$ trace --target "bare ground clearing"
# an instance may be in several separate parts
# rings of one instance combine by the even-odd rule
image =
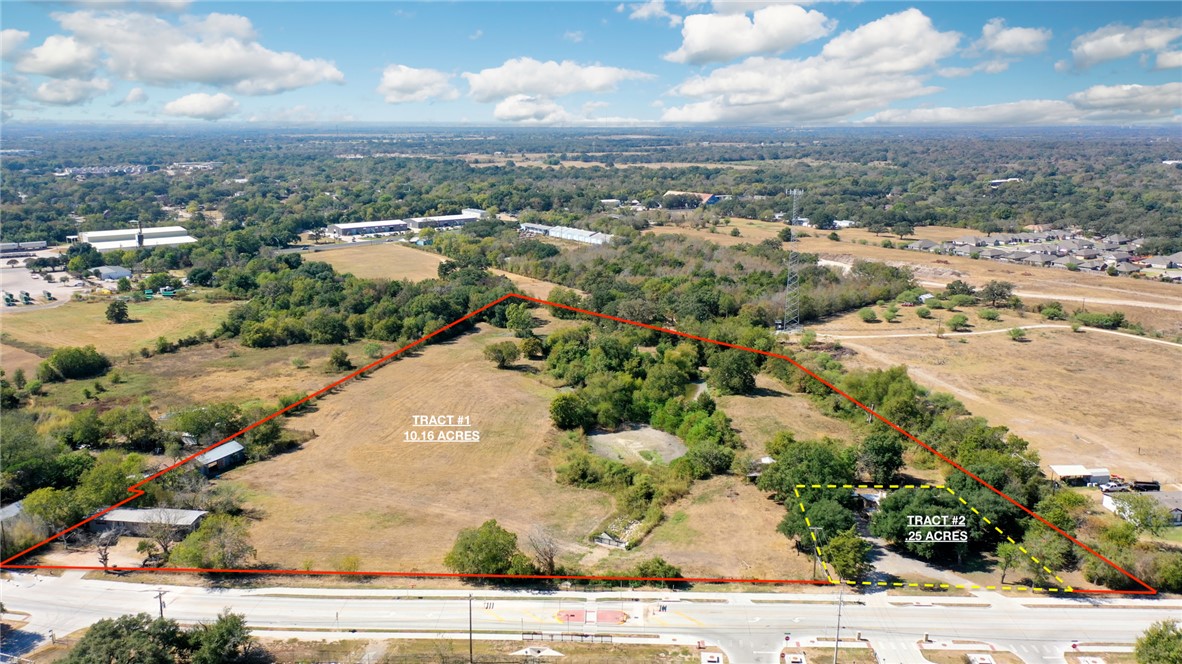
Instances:
[[[613,509],[604,493],[561,486],[552,479],[549,463],[541,454],[552,431],[547,406],[555,392],[522,371],[498,370],[481,356],[483,345],[511,337],[509,332],[483,326],[480,332],[427,348],[420,356],[377,371],[370,377],[318,402],[316,411],[291,421],[293,428],[316,432],[317,436],[297,452],[234,470],[224,477],[247,488],[250,504],[266,513],[251,529],[261,560],[295,568],[306,564],[330,570],[345,556],[359,555],[362,569],[439,572],[459,530],[493,518],[523,538],[534,523],[551,527],[567,549],[586,550],[585,537]],[[447,431],[480,431],[479,442],[405,442],[407,432],[445,431],[443,427],[414,427],[414,415],[450,415],[471,417],[471,428]]]
[[[632,427],[616,432],[602,432],[589,435],[588,440],[596,454],[609,459],[630,463],[636,461],[654,461],[656,456],[666,463],[684,455],[687,449],[684,443],[673,435],[646,425]],[[651,455],[646,459],[645,451]]]
[[[849,442],[856,440],[856,436],[849,424],[841,420],[823,415],[812,404],[806,395],[790,393],[779,381],[765,374],[758,374],[756,378],[757,391],[751,395],[717,397],[718,406],[733,420],[733,425],[740,433],[750,452],[758,456],[765,454],[765,445],[780,431],[791,431],[797,440],[812,439],[826,436]]]

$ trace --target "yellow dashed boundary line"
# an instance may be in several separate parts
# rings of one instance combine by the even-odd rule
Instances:
[[[810,535],[828,582],[836,585],[842,583],[852,586],[907,587],[974,589],[1043,592],[1053,593],[1060,592],[1076,592],[1067,583],[1021,545],[1017,547],[1034,562],[1061,583],[1065,587],[1050,587],[1011,585],[988,585],[925,583],[854,581],[839,579],[830,570],[814,531],[810,531]],[[1012,544],[1018,544],[989,519],[969,504],[951,488],[945,485],[917,484],[891,485],[875,484],[814,484],[810,485],[798,484],[793,488],[802,514],[806,512],[799,490],[803,488],[836,489],[943,489],[958,499],[960,503],[966,506],[985,523],[992,526],[994,530]],[[806,525],[811,527],[811,523],[806,515]]]

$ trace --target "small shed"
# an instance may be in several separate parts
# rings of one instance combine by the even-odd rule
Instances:
[[[199,471],[208,476],[216,475],[229,469],[245,460],[244,447],[236,441],[229,441],[197,457],[194,461]]]
[[[163,525],[174,528],[181,537],[196,528],[207,512],[199,510],[160,508],[137,509],[131,508],[116,508],[90,522],[91,530],[98,533],[118,531],[133,536],[144,536],[149,534],[154,527]]]
[[[1070,486],[1081,486],[1091,484],[1100,484],[1107,483],[1110,479],[1110,471],[1106,468],[1090,468],[1077,464],[1050,465],[1053,476],[1052,479],[1058,479]]]

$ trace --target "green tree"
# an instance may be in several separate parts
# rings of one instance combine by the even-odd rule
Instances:
[[[484,357],[490,361],[494,362],[498,368],[505,368],[509,366],[520,357],[520,352],[516,344],[511,341],[502,341],[485,346],[483,350]]]
[[[820,546],[825,547],[829,539],[854,526],[855,522],[853,512],[829,496],[807,502],[805,512],[800,511],[798,505],[790,504],[786,514],[777,527],[777,531],[789,538],[796,538],[801,549],[813,551],[813,537],[809,527],[819,528],[816,534],[817,542]]]
[[[966,295],[973,296],[976,294],[976,290],[969,284],[961,280],[957,279],[949,283],[945,288],[945,294],[950,296],[959,295]]]
[[[719,395],[738,394],[747,394],[755,389],[755,375],[757,368],[753,353],[736,349],[729,349],[714,354],[709,360],[710,372],[707,377],[707,384]]]
[[[871,570],[871,564],[867,561],[873,545],[858,535],[855,528],[851,527],[847,530],[841,532],[830,539],[824,550],[827,561],[842,579],[857,580],[866,576]]]
[[[926,307],[920,307],[916,309],[916,314],[919,318],[924,319],[931,319],[931,310]]]
[[[1152,498],[1142,493],[1133,492],[1117,493],[1113,498],[1116,508],[1116,513],[1121,516],[1139,532],[1146,531],[1157,537],[1170,522],[1169,512],[1159,503]]]
[[[980,289],[979,295],[982,299],[989,302],[990,306],[996,307],[999,303],[1008,301],[1013,294],[1014,284],[1009,282],[1003,281],[992,280]]]
[[[904,446],[898,435],[893,432],[881,431],[870,435],[863,441],[859,451],[858,462],[859,469],[869,475],[875,484],[887,484],[894,480],[897,473],[904,465]]]
[[[383,356],[383,350],[381,344],[371,342],[365,344],[362,349],[362,353],[369,359],[377,359]]]
[[[207,569],[241,569],[256,553],[249,536],[249,526],[245,518],[226,514],[211,514],[204,519],[199,527],[174,547],[170,555],[170,563],[180,567]]]
[[[956,314],[947,319],[947,327],[951,330],[955,332],[963,331],[969,327],[968,320],[966,316],[962,314]]]
[[[175,621],[163,618],[154,618],[145,612],[140,614],[100,620],[91,626],[65,658],[61,661],[67,664],[92,664],[98,662],[113,664],[172,664],[187,661],[191,646],[188,637]]]
[[[1017,544],[1008,542],[1001,542],[998,546],[996,552],[998,563],[1001,567],[1000,583],[1004,584],[1006,574],[1017,560],[1020,560],[1022,555]]]
[[[1135,652],[1138,664],[1182,664],[1182,631],[1177,620],[1168,620],[1155,623],[1136,641]]]
[[[116,324],[126,323],[130,320],[127,303],[119,300],[111,301],[106,310],[106,319],[110,322]]]
[[[117,282],[117,291],[122,293],[129,292],[132,287],[130,280],[126,277],[121,277]]]
[[[861,320],[866,323],[874,323],[878,321],[877,313],[870,307],[864,307],[858,311],[858,315]]]
[[[195,647],[191,660],[192,664],[230,664],[247,661],[252,648],[252,639],[243,614],[234,614],[227,608],[220,613],[216,621],[209,624],[201,623],[192,629],[190,637]]]
[[[27,383],[26,374],[24,368],[18,368],[14,370],[12,378],[13,385],[18,389],[24,389]]]
[[[83,506],[79,504],[73,491],[69,489],[60,489],[48,487],[35,490],[26,496],[22,505],[22,511],[43,521],[56,531],[74,524],[83,518],[85,513]]]
[[[683,578],[681,569],[667,562],[663,558],[653,557],[636,564],[632,571],[632,576],[648,579],[678,579]],[[632,581],[632,585],[637,586],[653,584],[669,587],[673,586],[684,585],[682,582],[670,581],[651,582],[647,581]]]
[[[461,530],[451,551],[445,556],[444,563],[449,569],[462,574],[509,574],[514,555],[520,553],[517,549],[517,535],[502,528],[494,518],[485,522],[480,527]]]
[[[593,421],[593,417],[580,396],[573,394],[567,393],[558,395],[552,402],[550,408],[551,418],[555,425],[561,429],[587,428]]]
[[[892,225],[891,229],[893,234],[897,235],[902,240],[908,235],[914,233],[914,227],[909,223],[901,222]]]
[[[162,438],[161,430],[153,417],[141,406],[128,406],[107,411],[100,418],[100,424],[105,429],[110,442],[142,452],[150,452],[159,444]]]

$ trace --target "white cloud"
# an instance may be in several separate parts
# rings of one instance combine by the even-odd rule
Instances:
[[[165,104],[163,112],[168,115],[188,117],[207,120],[218,120],[237,112],[239,105],[237,101],[225,93],[210,94],[206,93],[193,93],[179,98]]]
[[[21,47],[30,35],[27,31],[12,29],[3,29],[0,33],[0,58],[7,60],[15,58],[21,51]]]
[[[385,68],[377,90],[388,103],[424,102],[434,100],[451,100],[459,97],[459,92],[450,82],[452,75],[438,70],[423,68],[421,69],[392,64]]]
[[[480,39],[484,34],[483,29],[478,29],[470,34],[468,38],[473,41]]]
[[[914,8],[883,18],[843,33],[826,44],[820,55],[804,59],[785,59],[754,57],[688,80],[673,89],[671,93],[702,100],[666,110],[662,120],[673,122],[817,122],[838,120],[854,114],[886,107],[892,101],[928,94],[938,89],[925,86],[924,79],[932,66],[955,50],[960,37],[956,32],[938,32],[926,16]]]
[[[1006,71],[1011,63],[1010,61],[1001,59],[996,59],[978,63],[971,67],[960,67],[944,68],[937,71],[937,75],[946,78],[955,78],[968,76],[975,73],[983,72],[989,74],[994,74]]]
[[[1125,117],[1132,119],[1148,119],[1171,116],[1182,109],[1182,81],[1155,86],[1139,85],[1096,85],[1068,96],[1068,100],[1083,111],[1092,111],[1092,119],[1119,119]]]
[[[87,78],[92,74],[97,66],[98,51],[93,47],[80,42],[72,37],[60,35],[51,35],[45,39],[42,45],[32,48],[18,59],[13,67],[21,73],[35,74],[58,78]]]
[[[664,0],[647,0],[640,4],[629,5],[631,11],[629,18],[635,20],[645,20],[650,19],[667,20],[672,28],[678,25],[682,22],[682,16],[670,13],[667,9]],[[619,11],[624,5],[620,5]]]
[[[101,78],[89,79],[66,78],[48,81],[43,83],[30,93],[29,98],[44,104],[57,105],[74,105],[86,102],[108,91],[111,86],[109,81]]]
[[[194,82],[229,88],[241,94],[273,94],[325,82],[343,83],[344,76],[331,62],[321,59],[306,59],[294,53],[269,50],[256,41],[254,30],[248,18],[233,15],[211,14],[204,17],[186,17],[176,25],[154,15],[117,11],[78,11],[70,13],[56,13],[52,16],[80,41],[98,48],[105,52],[107,68],[122,78],[160,85]]]
[[[1156,62],[1156,69],[1162,69],[1177,68],[1182,67],[1182,50],[1178,51],[1174,51],[1162,52],[1157,55]]]
[[[338,108],[331,112],[321,109],[313,109],[301,104],[289,107],[274,108],[253,114],[247,118],[247,122],[256,123],[300,124],[333,122],[351,122],[357,120],[354,116]]]
[[[145,91],[140,87],[136,87],[131,89],[123,99],[113,104],[116,106],[120,106],[140,104],[146,102],[148,97]]]
[[[521,94],[515,94],[498,103],[494,109],[494,118],[503,121],[530,124],[556,124],[569,122],[572,116],[560,105],[552,100],[547,98]]]
[[[508,60],[499,67],[484,69],[477,73],[467,72],[461,75],[468,81],[471,96],[477,101],[486,102],[508,98],[513,95],[540,96],[551,98],[582,92],[603,92],[613,90],[621,81],[653,78],[650,74],[638,71],[599,65],[580,65],[572,61],[549,61],[543,62],[527,57]]]
[[[674,62],[695,64],[729,60],[746,55],[781,52],[826,35],[834,29],[837,22],[814,10],[807,10],[795,5],[774,5],[756,10],[751,19],[745,14],[697,14],[686,17],[682,28],[683,44],[678,50],[664,55],[665,59]]]
[[[870,124],[926,125],[937,124],[968,124],[1039,125],[1177,121],[1182,105],[1182,83],[1170,83],[1158,86],[1128,85],[1106,86],[1098,85],[1070,95],[1064,100],[1025,100],[1000,104],[956,108],[952,107],[888,110],[877,113],[864,121]]]
[[[994,18],[987,22],[982,30],[982,38],[976,43],[977,47],[997,54],[1014,56],[1038,54],[1046,50],[1047,45],[1052,36],[1052,31],[1048,29],[1019,27],[1010,28],[1006,27],[1004,18]]]
[[[1182,36],[1182,20],[1145,21],[1135,29],[1118,23],[1108,25],[1089,33],[1077,37],[1072,44],[1072,63],[1076,68],[1083,69],[1105,61],[1121,58],[1144,51],[1161,52],[1169,48],[1170,43]]]
[[[580,31],[566,31],[562,37],[566,40],[575,43],[579,43],[583,41],[585,37],[584,32]]]
[[[772,5],[777,4],[777,0],[714,0],[711,4],[714,12],[721,14],[746,14]],[[811,3],[802,0],[792,3],[800,5]]]

